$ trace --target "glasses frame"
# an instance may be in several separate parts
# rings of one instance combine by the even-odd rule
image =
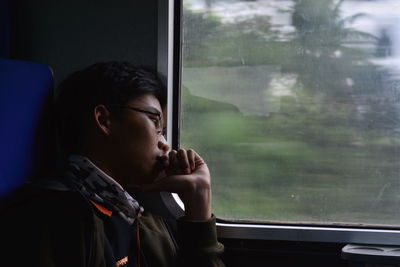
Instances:
[[[164,126],[163,119],[161,113],[155,112],[153,112],[130,106],[131,105],[107,105],[108,108],[124,108],[139,112],[156,116],[159,118],[159,127],[157,127],[157,133],[164,136]]]

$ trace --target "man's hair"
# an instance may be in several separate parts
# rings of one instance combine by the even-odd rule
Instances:
[[[89,116],[94,107],[101,104],[106,106],[115,105],[123,105],[132,100],[144,94],[153,94],[158,100],[163,108],[166,103],[166,89],[159,75],[155,72],[141,67],[135,66],[127,62],[119,62],[113,61],[94,64],[82,70],[73,73],[60,83],[58,90],[59,94],[56,103],[56,120],[59,139],[61,148],[64,154],[76,153],[81,146],[86,135],[85,131]]]

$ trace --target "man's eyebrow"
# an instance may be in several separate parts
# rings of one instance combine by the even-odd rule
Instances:
[[[158,114],[160,116],[162,116],[162,112],[156,108],[152,106],[147,106],[143,107],[144,110],[152,112]]]
[[[160,116],[162,116],[162,112],[157,108],[152,105],[152,103],[148,103],[147,101],[138,101],[139,106],[137,106],[138,108],[155,113],[156,113]]]

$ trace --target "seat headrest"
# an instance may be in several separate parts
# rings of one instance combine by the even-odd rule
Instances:
[[[38,160],[42,159],[43,155],[36,153],[43,153],[44,138],[49,137],[44,134],[43,129],[48,127],[42,123],[49,123],[49,119],[44,118],[44,114],[48,113],[53,101],[53,77],[51,69],[45,65],[33,62],[5,59],[0,57],[0,123],[1,127],[0,134],[0,197],[2,197],[15,187],[21,184],[32,175],[32,171],[37,168]]]

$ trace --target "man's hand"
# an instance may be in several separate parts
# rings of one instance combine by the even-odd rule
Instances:
[[[185,205],[185,218],[188,220],[206,220],[211,218],[211,183],[209,170],[203,159],[193,150],[189,150],[179,149],[178,151],[174,150],[170,151],[165,171],[166,176],[156,180],[154,183],[144,186],[142,190],[149,191],[166,191],[178,194]]]

